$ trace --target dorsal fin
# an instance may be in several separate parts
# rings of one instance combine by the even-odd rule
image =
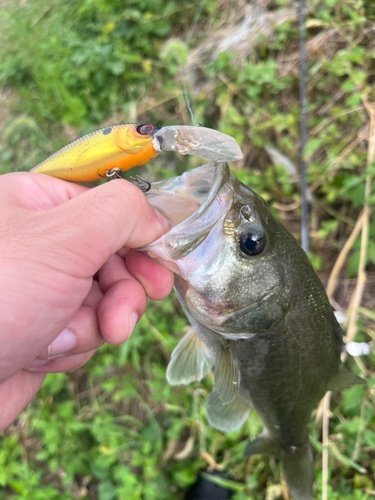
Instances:
[[[362,384],[362,385],[366,384],[366,381],[362,379],[353,373],[346,370],[342,368],[340,368],[338,373],[329,381],[327,390],[331,391],[332,390],[342,390],[347,389],[353,386],[353,385]]]

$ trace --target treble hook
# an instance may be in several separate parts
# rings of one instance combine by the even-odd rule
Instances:
[[[131,179],[137,183],[137,187],[144,193],[147,193],[151,188],[151,183],[142,177],[138,175],[134,176],[130,176]]]
[[[122,176],[120,175],[122,172],[121,168],[117,167],[111,169],[106,171],[105,176],[110,179],[122,179]]]

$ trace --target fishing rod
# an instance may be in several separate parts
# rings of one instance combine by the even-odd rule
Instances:
[[[305,5],[304,0],[299,0],[299,47],[300,69],[300,179],[301,201],[301,245],[305,252],[309,252],[308,210],[307,189],[307,167],[305,158],[305,154],[307,134],[307,111],[306,88],[306,62],[305,39]]]
[[[305,46],[306,42],[305,31],[305,0],[299,0],[299,18],[298,22],[299,32],[299,51],[300,73],[300,181],[301,203],[301,245],[305,252],[309,252],[308,208],[307,189],[307,167],[305,158],[305,154],[307,138],[307,109],[306,86],[306,53]],[[205,0],[201,0],[194,17],[189,30],[186,41],[186,45],[188,48],[196,26],[203,8]],[[191,116],[192,122],[195,125],[194,117],[190,102],[186,83],[187,77],[186,68],[184,68],[183,86],[185,99],[187,107]]]

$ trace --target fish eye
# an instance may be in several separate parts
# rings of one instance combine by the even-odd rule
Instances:
[[[244,233],[240,236],[239,243],[241,250],[247,255],[253,256],[258,255],[263,251],[264,247],[264,239],[262,236],[249,232]]]
[[[139,134],[144,136],[151,135],[154,130],[154,128],[152,125],[148,124],[139,124],[136,129]]]

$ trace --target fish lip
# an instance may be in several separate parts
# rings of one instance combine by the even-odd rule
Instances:
[[[223,162],[214,162],[215,168],[214,174],[211,187],[208,193],[207,197],[200,207],[190,216],[182,222],[174,227],[171,231],[177,229],[181,230],[182,227],[189,226],[193,222],[203,215],[216,199],[218,194],[220,190],[228,181],[230,177],[229,169],[227,163]]]
[[[226,185],[230,179],[230,173],[228,165],[224,162],[213,162],[200,168],[208,167],[212,168],[212,175],[209,169],[209,176],[209,181],[210,188],[204,198],[201,198],[202,204],[191,215],[174,226],[165,234],[160,238],[154,242],[138,249],[147,253],[152,258],[158,257],[158,261],[178,274],[177,268],[174,262],[186,256],[190,253],[202,243],[216,223],[223,215],[225,207],[219,198],[219,192]],[[179,177],[184,182],[184,176],[186,176],[186,187],[189,188],[189,177],[190,171]],[[151,200],[155,191],[151,188],[148,194]],[[214,206],[216,199],[218,203],[217,211]],[[166,264],[168,260],[171,261],[169,266]],[[211,206],[213,209],[211,214],[209,211]],[[168,217],[168,211],[163,214]],[[163,187],[158,191],[163,192]],[[194,173],[192,179],[194,181]],[[168,192],[168,184],[166,190]]]
[[[188,255],[204,241],[214,226],[223,215],[223,207],[218,198],[220,191],[230,178],[230,172],[227,164],[223,162],[214,162],[215,169],[211,187],[206,198],[202,204],[192,215],[170,230],[164,237],[164,244],[168,251],[169,257],[173,260],[178,260]],[[200,218],[204,217],[210,208],[211,208],[217,199],[219,202],[218,210],[198,228],[194,234],[191,234],[191,228]]]

